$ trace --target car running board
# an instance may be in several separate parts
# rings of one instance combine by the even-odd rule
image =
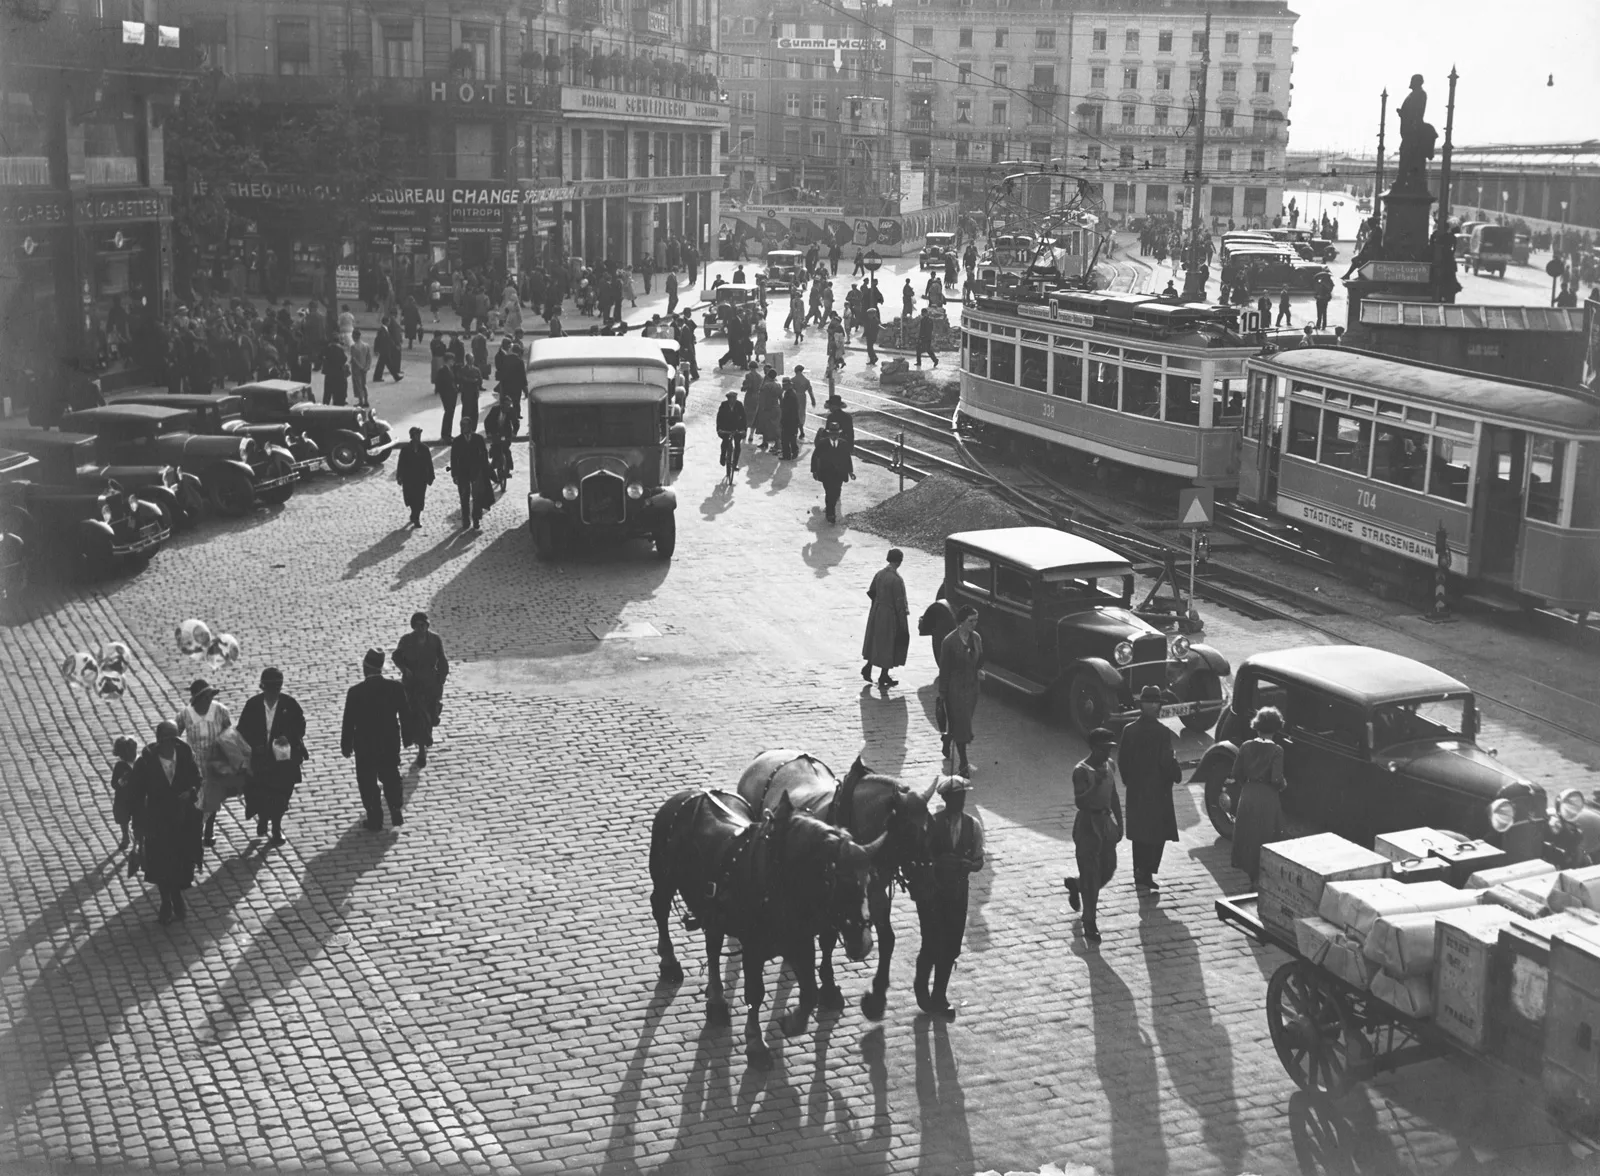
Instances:
[[[1036,697],[1047,693],[1048,687],[1032,680],[1002,669],[990,667],[985,667],[979,670],[980,678],[994,680],[1012,689]]]

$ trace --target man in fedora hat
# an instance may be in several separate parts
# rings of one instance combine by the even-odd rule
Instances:
[[[436,480],[431,450],[422,440],[423,429],[414,426],[409,429],[410,440],[399,448],[396,466],[396,478],[402,489],[403,501],[410,513],[410,527],[421,528],[421,515],[425,507],[427,488]]]
[[[1161,687],[1150,683],[1139,694],[1140,717],[1123,729],[1117,749],[1117,764],[1126,792],[1126,832],[1131,845],[1132,869],[1136,890],[1143,893],[1159,889],[1155,879],[1167,841],[1178,841],[1172,789],[1183,777],[1177,760],[1174,735],[1158,718],[1163,702]]]
[[[969,876],[984,867],[984,837],[981,822],[963,808],[972,783],[965,777],[954,775],[943,778],[936,787],[945,807],[929,820],[921,858],[912,868],[912,896],[917,906],[921,943],[916,963],[914,991],[921,1010],[951,1018],[956,1014],[947,999],[947,984],[962,947],[968,910]]]
[[[824,511],[828,523],[836,523],[841,491],[844,482],[854,478],[850,446],[841,431],[838,422],[830,418],[825,429],[814,445],[811,467],[812,476],[823,485],[825,494]]]
[[[1118,741],[1115,733],[1105,728],[1096,728],[1089,735],[1090,754],[1073,768],[1072,779],[1077,810],[1073,828],[1073,837],[1078,874],[1064,878],[1072,910],[1082,912],[1082,933],[1087,944],[1098,945],[1101,941],[1097,920],[1097,896],[1113,875],[1116,867],[1116,845],[1122,836],[1122,810],[1116,787],[1116,768],[1110,759]]]
[[[347,690],[342,726],[341,749],[343,757],[354,757],[359,791],[366,813],[365,829],[380,832],[383,827],[383,806],[386,801],[394,827],[403,824],[404,791],[399,766],[402,745],[409,746],[414,742],[405,691],[399,682],[383,677],[384,652],[369,648],[363,660],[364,679]]]

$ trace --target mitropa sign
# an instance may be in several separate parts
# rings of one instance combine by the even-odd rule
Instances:
[[[562,86],[560,106],[564,113],[606,118],[722,125],[727,122],[727,107],[719,104],[640,95],[570,86]]]
[[[429,102],[463,105],[485,105],[515,108],[553,109],[554,87],[545,86],[481,81],[466,81],[456,82],[437,80],[430,83],[427,91]]]

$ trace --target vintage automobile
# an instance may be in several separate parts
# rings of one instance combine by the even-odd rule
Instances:
[[[528,353],[530,471],[532,482],[528,496],[529,528],[537,557],[548,560],[580,534],[651,538],[658,556],[670,559],[675,549],[675,493],[668,487],[673,477],[672,449],[683,450],[684,424],[673,419],[668,367],[659,340],[622,337],[578,336],[534,341]]]
[[[243,398],[243,418],[252,424],[273,423],[292,425],[315,443],[324,455],[329,468],[338,475],[350,475],[365,464],[382,464],[395,446],[390,425],[362,407],[318,404],[310,383],[290,380],[266,380],[234,387],[230,394]]]
[[[1252,293],[1282,290],[1308,293],[1313,292],[1319,275],[1328,271],[1326,266],[1302,259],[1286,246],[1256,247],[1242,244],[1230,250],[1224,265],[1224,274],[1233,274],[1235,281],[1244,280]]]
[[[1492,273],[1503,278],[1507,267],[1514,260],[1515,232],[1510,226],[1494,224],[1481,224],[1473,227],[1467,238],[1465,251],[1461,259],[1462,267],[1470,267],[1473,274],[1483,272]]]
[[[1524,266],[1529,264],[1532,240],[1531,231],[1525,228],[1518,228],[1514,230],[1512,245],[1512,260],[1515,265]]]
[[[1319,236],[1309,228],[1276,228],[1266,231],[1272,240],[1290,245],[1302,259],[1313,261],[1324,262],[1335,260],[1339,251],[1334,243]]]
[[[806,281],[805,270],[805,255],[802,250],[768,250],[766,256],[765,281],[768,292],[792,290],[797,284],[803,287]]]
[[[725,283],[719,286],[702,290],[700,297],[706,308],[702,321],[702,336],[708,340],[715,334],[727,335],[727,315],[732,309],[749,307],[758,304],[758,293],[753,285]]]
[[[135,403],[100,407],[63,414],[61,430],[95,436],[96,459],[110,464],[171,464],[198,477],[213,507],[221,514],[239,517],[260,504],[278,504],[288,499],[298,479],[290,453],[245,436],[203,436],[192,431],[192,415],[189,411]]]
[[[0,566],[7,603],[23,590],[36,562],[53,558],[83,579],[96,580],[125,567],[142,568],[170,536],[159,507],[116,485],[93,486],[76,477],[62,484],[51,483],[38,463],[14,453],[0,463]]]
[[[919,252],[919,269],[924,270],[934,267],[942,268],[949,258],[956,255],[955,244],[955,234],[950,232],[928,232],[925,237],[925,244]]]
[[[236,393],[220,392],[205,394],[173,394],[162,391],[144,391],[115,394],[107,400],[111,404],[138,403],[185,409],[193,414],[193,431],[208,435],[231,434],[253,437],[265,445],[275,446],[291,455],[297,473],[303,478],[324,464],[323,454],[316,443],[304,435],[296,424],[288,423],[260,423],[248,421],[244,415],[244,399]]]
[[[91,488],[119,488],[135,492],[142,501],[154,504],[162,512],[163,524],[171,531],[186,530],[198,524],[209,498],[196,475],[180,470],[174,465],[101,464],[96,458],[96,438],[86,434],[51,430],[25,425],[0,424],[0,445],[26,454],[34,459],[34,478],[55,485],[67,485],[76,480]]]
[[[1163,691],[1162,716],[1178,716],[1187,728],[1208,729],[1224,706],[1223,680],[1231,673],[1228,662],[1216,650],[1155,628],[1132,612],[1134,572],[1127,558],[1087,539],[1048,527],[1015,527],[954,533],[945,540],[945,575],[939,598],[947,611],[946,632],[961,605],[976,606],[987,659],[984,676],[1025,694],[1048,699],[1055,711],[1081,733],[1129,721],[1139,715],[1136,697],[1145,686],[1156,685]]]
[[[1232,699],[1218,720],[1215,743],[1204,754],[1193,778],[1204,784],[1205,807],[1218,833],[1231,839],[1239,791],[1231,773],[1239,744],[1250,737],[1249,721],[1259,707],[1275,706],[1284,717],[1285,813],[1295,822],[1370,846],[1379,833],[1424,826],[1452,830],[1499,845],[1514,861],[1541,856],[1559,820],[1579,823],[1588,842],[1600,844],[1600,814],[1585,812],[1581,793],[1563,794],[1555,817],[1547,811],[1547,793],[1477,745],[1478,717],[1473,694],[1467,685],[1422,663],[1382,650],[1350,644],[1294,648],[1249,656],[1237,670]]]

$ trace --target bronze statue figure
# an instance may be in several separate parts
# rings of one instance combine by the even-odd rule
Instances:
[[[1393,190],[1427,190],[1425,162],[1433,157],[1437,133],[1432,125],[1424,121],[1427,101],[1422,74],[1414,74],[1410,82],[1410,92],[1399,108],[1400,134],[1397,175]]]

